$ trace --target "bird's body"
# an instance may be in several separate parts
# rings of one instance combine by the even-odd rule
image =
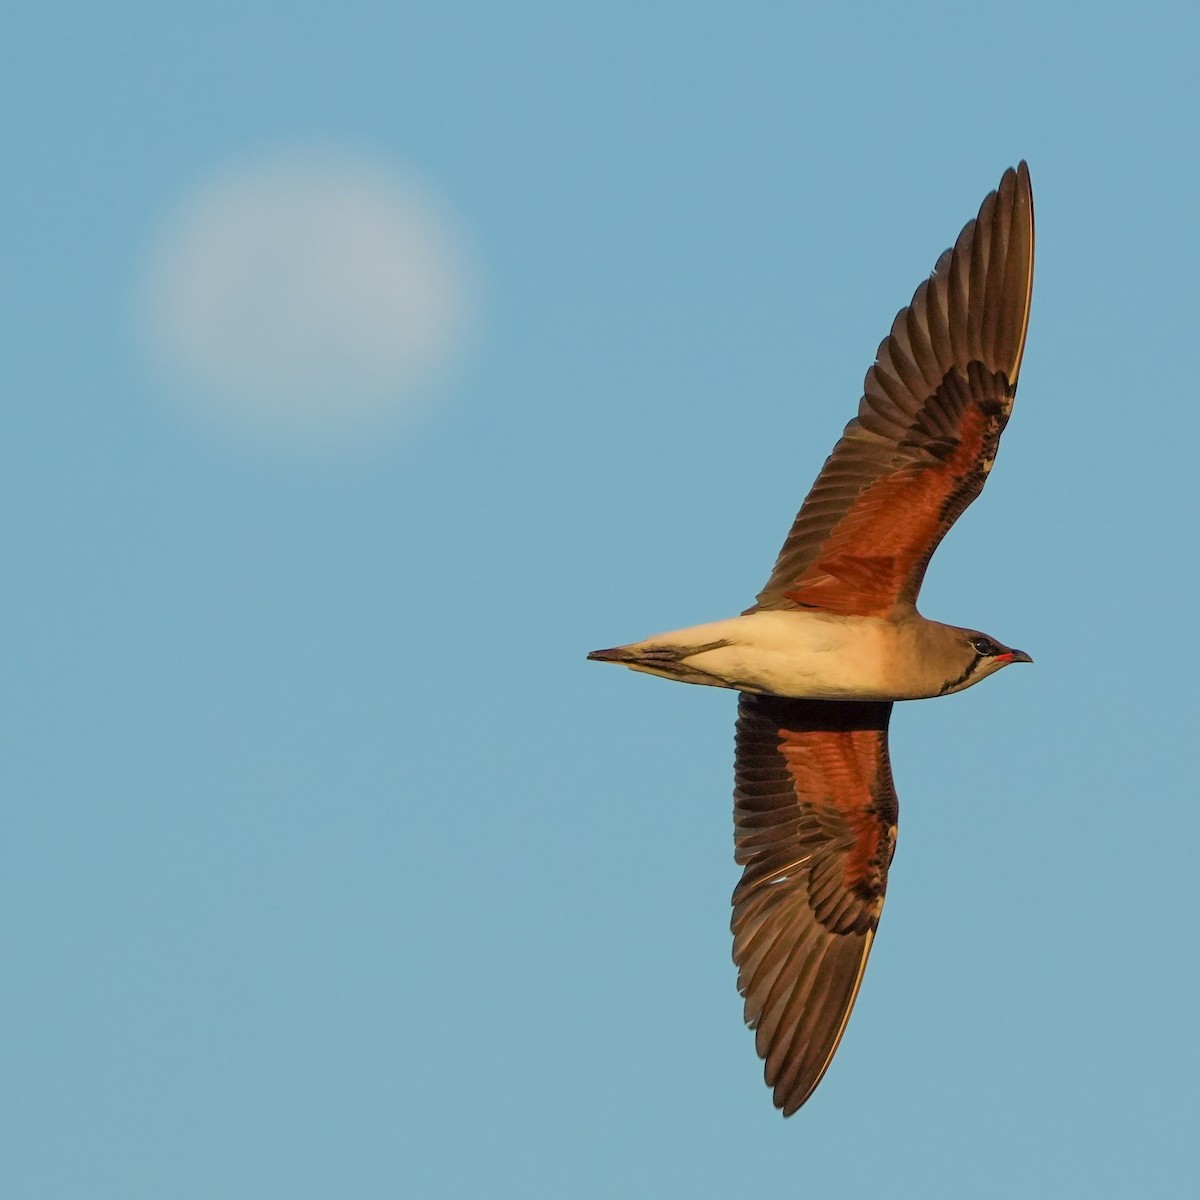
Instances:
[[[1001,655],[968,671],[978,654],[970,642],[979,632],[927,620],[911,608],[888,616],[843,615],[814,609],[756,610],[728,619],[652,636],[641,642],[590,654],[594,660],[622,662],[634,670],[682,681],[788,698],[831,701],[862,700],[892,701],[927,698],[962,690],[1004,666]]]
[[[1008,172],[895,320],[866,377],[862,401],[799,511],[770,577],[753,606],[740,616],[666,633],[588,656],[679,681],[728,688],[740,692],[735,755],[735,857],[745,870],[733,897],[734,957],[746,1011],[776,1104],[789,1116],[807,1100],[829,1066],[853,1007],[881,911],[895,842],[898,809],[887,753],[887,730],[893,702],[960,692],[1026,655],[974,630],[926,620],[914,606],[927,565],[942,536],[982,489],[1012,408],[1028,322],[1033,266],[1033,215],[1028,173],[1024,163]]]

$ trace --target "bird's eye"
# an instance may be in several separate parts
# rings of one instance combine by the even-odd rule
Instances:
[[[970,645],[981,655],[986,656],[992,656],[998,653],[998,649],[990,639],[981,636],[971,639]]]

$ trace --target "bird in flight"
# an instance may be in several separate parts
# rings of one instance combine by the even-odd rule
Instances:
[[[925,619],[914,606],[930,558],[950,526],[982,490],[1013,404],[1026,335],[1033,275],[1034,229],[1029,172],[1024,162],[1009,170],[895,319],[866,376],[860,407],[813,484],[756,603],[738,616],[591,653],[589,658],[684,682],[739,691],[735,745],[735,857],[744,870],[732,898],[733,955],[746,1012],[776,1105],[789,1117],[810,1097],[831,1062],[855,1002],[880,915],[895,845],[898,808],[888,757],[887,730],[893,702],[960,692],[1012,663],[1033,660],[982,632]]]

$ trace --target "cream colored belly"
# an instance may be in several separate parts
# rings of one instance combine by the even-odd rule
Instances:
[[[899,662],[902,642],[895,624],[879,618],[849,618],[799,611],[761,612],[647,638],[629,649],[674,648],[680,652],[679,664],[668,669],[632,663],[633,669],[690,682],[799,698],[828,699],[902,699],[903,664]]]

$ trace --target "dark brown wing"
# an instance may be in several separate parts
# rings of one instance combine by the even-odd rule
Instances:
[[[941,256],[931,277],[919,286],[909,306],[899,312],[867,375],[857,417],[848,425],[799,512],[767,584],[757,598],[757,608],[815,607],[844,614],[883,615],[898,605],[914,604],[929,558],[952,523],[981,491],[1012,405],[1025,341],[1032,283],[1034,237],[1032,201],[1027,166],[1007,170],[997,190],[986,197],[977,218],[966,225],[953,248]]]
[[[747,1023],[756,1030],[756,1046],[777,1106],[790,1116],[809,1098],[830,1063],[854,1004],[883,903],[887,874],[894,848],[898,810],[885,743],[891,703],[823,702],[744,694],[739,697],[735,777],[735,847],[744,874],[733,896],[734,955]]]

